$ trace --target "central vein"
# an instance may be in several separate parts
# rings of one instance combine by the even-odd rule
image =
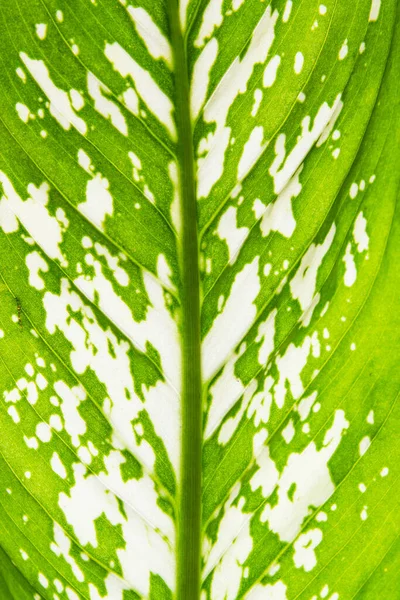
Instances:
[[[200,596],[201,491],[202,410],[200,315],[199,256],[198,247],[196,201],[192,128],[190,113],[189,86],[185,45],[179,19],[178,0],[168,0],[170,24],[175,68],[175,94],[181,205],[182,228],[180,256],[182,283],[182,358],[183,366],[181,471],[179,499],[177,558],[177,578],[176,599],[181,600],[198,600]]]

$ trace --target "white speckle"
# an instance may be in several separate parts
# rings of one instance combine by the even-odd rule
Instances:
[[[63,12],[61,10],[57,10],[56,13],[56,20],[61,23],[62,21],[63,23],[64,17]]]
[[[368,516],[367,509],[369,507],[365,506],[364,506],[361,512],[360,517],[363,521],[367,520]]]
[[[42,138],[46,138],[47,136],[48,135],[46,130],[42,130],[40,131],[40,135]]]
[[[307,572],[311,571],[316,566],[317,562],[315,554],[315,548],[322,542],[322,531],[319,529],[312,529],[303,534],[295,541],[293,546],[294,550],[294,554],[293,558],[296,568],[302,568]]]
[[[266,89],[272,87],[275,82],[278,68],[281,62],[281,57],[278,55],[276,55],[270,59],[265,68],[263,76],[263,85]]]
[[[193,120],[196,120],[206,99],[209,83],[210,73],[216,59],[218,51],[218,41],[213,37],[207,44],[202,51],[195,63],[193,70],[190,94],[191,115]]]
[[[20,549],[20,553],[23,560],[26,561],[28,560],[29,556],[23,549]]]
[[[337,130],[334,130],[332,136],[332,140],[336,141],[337,140],[339,139],[341,135],[339,130],[335,129]]]
[[[41,573],[39,573],[38,578],[39,582],[44,588],[48,588],[49,583],[46,577]]]
[[[328,595],[329,591],[329,586],[326,584],[322,589],[320,593],[320,597],[323,598],[324,598]]]
[[[16,105],[16,110],[20,119],[25,123],[29,123],[28,122],[31,116],[29,108],[24,104],[23,104],[19,102]]]
[[[353,199],[357,196],[358,192],[358,184],[355,182],[353,182],[350,187],[349,194],[350,198]]]
[[[337,506],[336,504],[332,504],[331,509],[331,511],[335,512],[337,510]]]
[[[353,343],[351,343],[350,348],[351,351],[355,351],[356,349],[356,345],[353,341]]]
[[[293,3],[292,0],[287,0],[286,4],[285,5],[284,12],[282,17],[282,21],[286,23],[289,20],[292,8]]]
[[[172,70],[172,52],[170,44],[168,40],[153,20],[151,16],[144,8],[138,7],[128,6],[128,12],[133,22],[139,36],[143,41],[150,55],[156,60],[163,59],[167,66]]]
[[[361,43],[359,47],[359,53],[362,54],[363,54],[366,48],[366,45],[364,41],[362,42]]]
[[[303,68],[304,62],[304,56],[301,52],[297,52],[295,56],[294,66],[294,70],[296,74],[300,74]]]
[[[16,70],[16,73],[21,80],[25,83],[26,81],[26,75],[22,68],[20,67],[19,66]]]
[[[335,160],[339,157],[340,152],[340,148],[337,148],[333,150],[332,155]]]
[[[327,515],[324,511],[320,511],[316,516],[316,521],[319,522],[325,522],[328,520],[328,516]]]
[[[366,489],[367,489],[365,484],[364,483],[360,483],[358,486],[358,490],[359,489],[361,493],[365,493]]]
[[[374,411],[372,410],[371,409],[367,416],[366,420],[368,424],[374,424]]]
[[[325,15],[327,11],[327,7],[325,5],[321,4],[319,7],[319,14],[321,15]]]
[[[364,436],[366,437],[363,437],[359,444],[359,452],[360,456],[362,456],[366,453],[369,448],[371,444],[371,441],[369,436]]]
[[[381,471],[380,473],[381,477],[386,477],[388,475],[389,471],[388,467],[384,467]]]
[[[24,474],[24,475],[26,479],[30,479],[31,477],[31,473],[30,471],[26,471]]]
[[[338,57],[340,61],[341,60],[342,60],[347,56],[348,52],[348,41],[349,40],[345,39],[339,51]]]
[[[36,24],[35,27],[37,37],[41,40],[43,40],[46,38],[47,28],[47,24],[41,23],[40,24]]]
[[[374,22],[378,20],[381,4],[381,0],[372,0],[371,5],[371,7],[369,17],[369,22]]]
[[[304,92],[300,92],[298,95],[297,100],[301,103],[305,102],[306,96]]]
[[[346,248],[345,254],[343,257],[343,262],[345,263],[345,267],[344,282],[347,287],[351,287],[355,282],[357,277],[357,273],[356,268],[354,257],[351,251],[351,243],[349,242]]]

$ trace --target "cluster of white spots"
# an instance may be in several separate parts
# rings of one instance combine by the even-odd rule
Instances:
[[[348,53],[348,41],[349,40],[345,39],[339,51],[338,57],[340,61],[341,60],[345,59]]]
[[[236,430],[253,397],[257,387],[257,383],[256,380],[252,380],[250,384],[246,387],[239,409],[234,416],[227,419],[223,424],[220,430],[218,437],[218,443],[222,445],[226,445],[230,441]]]
[[[230,76],[225,76],[204,108],[203,116],[206,123],[215,123],[215,131],[209,133],[207,137],[201,140],[199,148],[199,155],[206,152],[206,156],[198,158],[198,198],[207,197],[215,183],[219,180],[223,173],[225,153],[230,142],[231,128],[226,126],[229,111],[237,96],[246,92],[248,82],[256,64],[263,64],[267,57],[275,36],[274,30],[278,15],[277,10],[272,13],[270,5],[268,6],[253,33],[245,54],[241,57],[237,57],[230,66],[227,72]]]
[[[293,298],[297,299],[303,312],[301,319],[302,325],[306,327],[310,324],[314,309],[320,299],[320,293],[315,293],[318,271],[324,258],[331,246],[336,232],[336,228],[333,223],[322,244],[311,244],[307,251],[303,257],[300,265],[290,283],[290,287]]]
[[[359,444],[359,452],[360,456],[363,456],[368,450],[371,444],[371,440],[369,436],[364,436],[361,440]]]
[[[276,80],[277,71],[279,66],[281,62],[281,57],[278,55],[276,55],[270,59],[267,64],[264,71],[263,76],[263,85],[265,88],[269,88],[273,86]]]
[[[261,89],[257,88],[254,92],[254,102],[251,113],[251,116],[254,117],[256,116],[259,110],[261,102],[263,97],[263,93]]]
[[[289,456],[286,464],[281,474],[277,473],[275,477],[275,485],[277,485],[277,503],[273,506],[267,503],[261,515],[261,522],[268,522],[270,529],[280,537],[281,541],[292,542],[300,531],[304,518],[311,514],[313,508],[320,506],[333,494],[335,487],[330,474],[328,463],[340,444],[343,434],[349,425],[343,410],[336,410],[331,428],[326,431],[321,449],[317,450],[315,442],[311,441],[301,453],[293,453]],[[298,542],[299,560],[304,568],[311,563],[301,560],[302,552],[302,543]],[[270,469],[271,477],[274,472]],[[309,544],[303,544],[305,548]]]
[[[150,14],[143,8],[129,6],[127,10],[133,22],[139,36],[143,41],[150,55],[157,60],[162,59],[171,70],[172,68],[172,50],[169,42],[160,29],[153,20]]]
[[[371,0],[371,7],[369,17],[369,22],[374,22],[378,20],[381,4],[381,0]]]
[[[357,276],[357,272],[354,257],[352,253],[352,246],[350,241],[346,247],[345,253],[343,257],[343,261],[345,265],[344,283],[347,287],[351,287],[355,283]]]
[[[316,146],[320,147],[329,137],[332,134],[332,139],[336,141],[336,140],[340,138],[340,131],[336,130],[332,133],[332,129],[333,130],[341,111],[343,107],[343,103],[340,98],[335,104],[334,109],[328,122],[324,128],[317,142]]]
[[[358,215],[355,221],[353,231],[353,237],[355,242],[357,246],[357,251],[360,253],[368,250],[369,244],[369,237],[366,230],[366,226],[367,222],[364,216],[362,210]]]
[[[121,260],[121,257],[117,255],[116,256],[112,255],[107,247],[97,242],[93,245],[92,240],[87,236],[82,237],[82,246],[85,248],[89,248],[93,247],[98,256],[104,257],[106,261],[108,267],[111,271],[115,279],[120,286],[127,287],[129,284],[129,276],[125,269],[122,268],[120,264]]]
[[[206,99],[209,85],[210,73],[216,59],[218,52],[218,41],[214,38],[212,38],[203,49],[194,65],[190,91],[190,97],[191,115],[193,120],[196,120]]]
[[[68,495],[63,492],[59,494],[59,505],[79,542],[83,545],[91,544],[95,549],[98,545],[96,521],[102,514],[113,527],[121,526],[124,547],[116,550],[124,579],[147,598],[149,593],[150,581],[150,572],[160,575],[169,587],[173,588],[174,569],[173,565],[174,557],[171,547],[160,535],[156,529],[173,541],[174,535],[172,520],[157,504],[158,495],[153,482],[148,476],[138,480],[134,479],[124,482],[122,478],[120,467],[126,460],[119,451],[112,451],[109,455],[104,457],[105,470],[98,475],[87,474],[85,465],[76,462],[73,466],[75,482]],[[68,560],[67,544],[63,537],[57,545]],[[140,503],[140,510],[134,509],[135,501]],[[119,497],[123,503],[123,510],[120,510]],[[122,599],[122,593],[111,597]]]
[[[279,355],[276,359],[276,364],[279,374],[279,379],[274,388],[275,396],[275,401],[279,409],[283,407],[286,394],[287,393],[286,382],[288,382],[290,390],[294,399],[299,399],[304,392],[304,388],[301,376],[302,371],[306,365],[310,352],[314,358],[320,356],[320,346],[317,332],[314,332],[312,336],[306,336],[302,344],[297,347],[291,342],[283,355]]]
[[[126,137],[128,134],[128,128],[124,117],[118,106],[108,98],[105,94],[110,94],[108,87],[98,80],[94,74],[89,71],[87,77],[88,93],[94,101],[94,109],[107,119],[111,121],[112,125]]]
[[[61,527],[56,523],[54,523],[54,541],[50,545],[51,550],[59,557],[62,556],[65,560],[70,566],[73,573],[78,582],[84,582],[84,576],[75,559],[70,555],[71,547],[72,543],[70,538],[66,535]]]
[[[0,200],[0,223],[4,233],[12,233],[18,230],[18,221],[20,221],[31,237],[51,259],[58,259],[64,266],[66,262],[60,249],[65,227],[56,217],[51,216],[47,207],[49,200],[49,185],[45,181],[37,188],[32,182],[27,187],[29,195],[28,200],[22,200],[15,190],[11,182],[5,174],[0,171],[0,181],[2,185],[4,194]]]
[[[60,295],[46,292],[43,301],[47,316],[46,325],[51,335],[58,329],[72,345],[70,358],[73,369],[79,374],[90,368],[104,385],[108,398],[104,408],[112,424],[127,447],[139,456],[143,463],[151,470],[154,465],[155,457],[151,446],[144,441],[138,442],[132,434],[131,421],[139,416],[140,410],[147,410],[156,432],[163,440],[171,461],[175,468],[179,463],[180,436],[179,431],[179,407],[178,396],[173,389],[180,391],[180,352],[177,326],[167,307],[162,288],[151,275],[144,273],[145,287],[151,304],[148,308],[146,318],[136,323],[129,308],[115,291],[111,281],[104,276],[102,264],[89,254],[94,272],[92,276],[80,276],[73,282],[83,294],[96,303],[135,347],[144,352],[149,341],[159,353],[165,378],[174,385],[160,381],[151,388],[142,387],[146,402],[141,401],[135,393],[129,356],[130,344],[124,340],[119,341],[109,327],[105,330],[100,326],[92,310],[83,303],[79,295],[70,289],[70,285],[66,279],[62,279]],[[78,318],[70,318],[71,310]]]
[[[295,229],[296,225],[292,207],[292,200],[298,197],[302,189],[300,182],[300,174],[303,167],[302,164],[292,178],[278,195],[275,201],[270,203],[266,207],[257,197],[253,204],[253,211],[257,219],[262,218],[260,225],[261,232],[264,237],[268,236],[272,231],[278,232],[282,235],[288,238],[292,235]]]
[[[236,505],[232,504],[237,497],[240,487],[236,485],[224,506],[224,514],[219,524],[217,539],[205,559],[204,578],[213,570],[211,589],[211,597],[216,599],[221,598],[228,600],[235,600],[239,591],[241,582],[244,575],[244,569],[243,565],[251,552],[253,546],[253,542],[250,532],[250,520],[246,518],[243,508],[245,501],[245,497],[240,497]],[[241,535],[236,536],[239,530]]]
[[[37,37],[41,40],[43,40],[46,38],[47,30],[47,24],[41,23],[35,25],[35,29]]]
[[[307,572],[311,571],[316,566],[317,562],[315,552],[315,548],[321,543],[323,535],[321,530],[317,528],[308,531],[300,535],[298,539],[295,541],[293,546],[294,550],[294,554],[293,558],[296,568],[302,568]]]
[[[43,280],[41,276],[40,277],[40,272],[48,272],[49,268],[47,263],[39,252],[35,251],[34,252],[27,254],[25,260],[26,265],[29,271],[29,285],[33,287],[38,290],[44,289],[45,285]]]
[[[304,56],[300,51],[296,53],[294,63],[294,70],[296,74],[300,74],[303,68],[304,64]]]
[[[48,69],[42,60],[36,60],[29,58],[25,52],[21,52],[20,57],[30,73],[38,85],[46,95],[50,103],[50,113],[65,130],[69,130],[72,126],[82,134],[86,134],[87,128],[85,121],[76,114],[71,103],[71,99],[66,91],[61,89],[56,86],[50,77]]]
[[[263,389],[254,395],[247,412],[247,417],[251,419],[254,415],[254,423],[257,428],[262,423],[267,423],[269,419],[272,402],[272,387],[274,383],[274,380],[272,376],[267,376],[264,381],[264,385]]]
[[[239,251],[247,237],[249,232],[249,227],[237,227],[237,207],[230,206],[220,218],[216,232],[220,239],[226,242],[229,255],[229,265],[234,263]]]
[[[264,130],[262,126],[256,126],[252,130],[248,139],[244,145],[242,154],[239,161],[238,168],[238,176],[239,182],[246,176],[264,151],[268,144],[263,142]]]
[[[282,21],[286,23],[289,20],[292,8],[293,3],[292,0],[287,0],[284,10],[282,18]]]
[[[338,115],[338,106],[342,106],[341,94],[338,94],[331,108],[325,101],[320,107],[314,120],[313,126],[310,129],[311,120],[311,116],[306,116],[302,122],[302,131],[290,153],[286,157],[285,144],[286,138],[285,134],[280,134],[276,140],[275,149],[276,156],[269,170],[270,173],[274,180],[274,185],[275,193],[279,194],[287,184],[299,167],[314,144],[320,137],[326,126],[331,124],[333,115]]]
[[[202,344],[203,374],[205,380],[210,379],[226,361],[228,357],[249,329],[254,321],[257,311],[254,303],[260,290],[260,278],[258,274],[259,262],[258,256],[252,262],[246,265],[236,276],[223,310],[215,319]],[[235,327],[230,326],[234,321]]]
[[[130,77],[135,84],[138,93],[150,111],[167,129],[173,139],[176,139],[176,129],[172,114],[174,109],[172,101],[160,88],[154,80],[149,72],[138,64],[117,42],[110,44],[106,43],[105,48],[105,56],[112,64],[115,70],[124,78]]]
[[[223,0],[209,0],[208,4],[203,13],[202,21],[199,32],[194,44],[197,48],[201,48],[204,44],[212,35],[216,27],[217,29],[222,24],[223,18],[222,10]]]

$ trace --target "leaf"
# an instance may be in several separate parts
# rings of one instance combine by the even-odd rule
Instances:
[[[0,179],[0,374],[1,378],[0,445],[0,595],[3,600],[173,600],[395,600],[399,593],[400,495],[398,449],[399,401],[399,208],[399,8],[394,0],[326,0],[319,2],[244,0],[19,0],[5,3],[1,12]]]

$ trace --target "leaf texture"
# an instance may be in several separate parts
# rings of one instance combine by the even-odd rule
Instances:
[[[0,397],[0,598],[6,600],[319,600],[396,600],[400,597],[399,376],[400,338],[399,298],[400,16],[396,0],[29,0],[5,0],[0,13],[0,132]]]

